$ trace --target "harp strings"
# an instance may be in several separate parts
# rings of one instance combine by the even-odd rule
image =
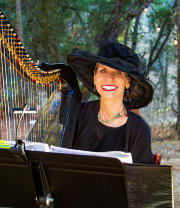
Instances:
[[[21,108],[26,103],[28,103],[28,107],[34,107],[38,109],[38,113],[25,114],[20,127],[21,127],[18,131],[18,139],[26,139],[32,127],[32,125],[35,129],[27,140],[36,141],[40,141],[42,137],[45,138],[47,133],[46,127],[48,128],[51,117],[51,112],[44,111],[45,104],[48,111],[51,107],[51,105],[48,100],[49,96],[53,91],[55,85],[48,83],[49,78],[46,76],[48,73],[43,72],[44,76],[39,76],[35,70],[35,79],[31,79],[27,82],[27,76],[26,72],[29,71],[30,74],[33,71],[32,66],[32,62],[24,48],[6,19],[0,15],[0,60],[1,64],[0,75],[0,87],[1,85],[0,94],[1,101],[0,112],[1,123],[0,126],[0,139],[7,140],[15,140],[15,134],[16,128],[20,115],[21,114],[13,114],[13,108]],[[45,128],[40,125],[38,125],[36,121],[39,116],[40,122],[45,124]],[[51,76],[51,80],[56,79],[57,75]],[[40,82],[38,85],[38,80]],[[39,115],[42,113],[41,117]]]
[[[5,139],[5,122],[4,108],[5,108],[3,100],[4,100],[3,89],[4,89],[4,85],[3,72],[2,56],[2,53],[0,54],[1,58],[1,64],[0,79],[1,95],[1,112],[0,110],[1,114],[0,113],[1,117],[1,135],[3,135]],[[0,48],[1,46],[1,40],[0,42]]]

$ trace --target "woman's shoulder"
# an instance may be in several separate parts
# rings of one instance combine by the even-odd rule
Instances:
[[[137,114],[132,110],[128,110],[128,114],[129,114],[128,116],[131,120],[133,125],[131,125],[135,127],[136,129],[138,126],[138,130],[142,129],[140,128],[144,129],[144,128],[149,131],[150,131],[150,128],[148,124],[142,117],[143,116],[141,116]]]

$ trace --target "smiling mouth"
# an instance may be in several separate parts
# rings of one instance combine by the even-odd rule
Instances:
[[[111,85],[105,85],[101,86],[103,90],[108,91],[113,91],[117,89],[117,86]]]

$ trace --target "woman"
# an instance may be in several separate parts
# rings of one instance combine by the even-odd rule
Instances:
[[[89,52],[82,51],[79,49],[74,49],[67,59],[68,63],[73,69],[77,76],[88,89],[96,95],[100,97],[100,100],[91,101],[82,103],[79,113],[77,121],[75,134],[73,142],[73,148],[77,149],[93,151],[117,151],[132,152],[133,163],[153,163],[153,157],[151,149],[151,132],[147,123],[138,115],[131,110],[147,106],[152,100],[154,89],[154,84],[148,79],[144,79],[145,69],[145,59],[138,55],[131,49],[126,46],[121,44],[113,37],[106,38],[98,34],[95,40],[95,44],[99,49],[98,55],[93,55]]]

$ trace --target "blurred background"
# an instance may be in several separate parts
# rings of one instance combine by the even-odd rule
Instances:
[[[16,31],[27,52],[34,61],[38,60],[42,60],[49,63],[67,63],[66,58],[73,48],[79,48],[83,50],[88,50],[95,54],[97,53],[97,49],[93,44],[97,32],[107,37],[111,35],[117,38],[120,43],[128,46],[136,52],[146,58],[147,70],[146,77],[150,77],[155,84],[156,88],[153,101],[150,105],[140,110],[140,114],[150,125],[152,132],[152,144],[153,152],[162,154],[162,164],[166,164],[173,165],[174,171],[174,181],[175,207],[180,207],[180,200],[177,198],[180,193],[180,109],[180,0],[83,0],[0,0],[0,7],[6,15]],[[99,99],[93,95],[79,82],[83,97],[83,101],[88,100]]]
[[[51,63],[66,63],[66,58],[73,48],[79,48],[83,50],[88,50],[95,54],[98,50],[93,44],[95,36],[99,33],[107,37],[111,35],[115,36],[121,44],[125,44],[132,48],[135,52],[142,55],[147,61],[147,70],[146,77],[150,77],[152,81],[156,84],[156,89],[153,101],[148,107],[140,110],[141,116],[145,118],[152,128],[152,140],[171,139],[179,135],[180,129],[180,99],[180,77],[178,68],[180,60],[180,45],[178,45],[179,33],[179,20],[180,14],[179,9],[180,1],[170,0],[151,0],[147,1],[141,0],[137,0],[133,1],[129,0],[124,1],[116,0],[43,0],[38,1],[32,0],[0,0],[0,6],[13,26],[25,48],[33,60],[41,60]],[[90,100],[97,99],[80,83],[83,100]]]

